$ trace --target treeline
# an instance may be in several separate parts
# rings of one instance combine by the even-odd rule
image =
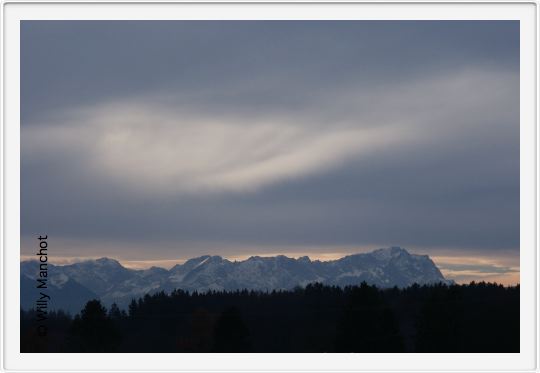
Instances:
[[[177,289],[170,294],[161,292],[132,301],[127,312],[114,305],[107,309],[97,300],[89,301],[81,312],[73,317],[61,311],[49,313],[47,321],[47,336],[37,336],[35,311],[21,311],[21,352],[519,352],[519,287],[506,287],[495,284],[474,282],[468,285],[451,285],[413,286],[403,289],[380,289],[364,284],[344,288],[314,284],[288,291],[257,292],[250,291],[190,293]]]

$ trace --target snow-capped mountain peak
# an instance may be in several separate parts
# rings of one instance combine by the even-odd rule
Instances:
[[[281,255],[272,257],[252,256],[245,260],[232,262],[219,256],[206,255],[191,259],[168,270],[156,267],[143,270],[127,269],[114,259],[102,258],[61,266],[50,265],[51,284],[60,288],[69,282],[75,283],[100,297],[107,305],[114,302],[125,305],[132,299],[148,293],[163,290],[183,289],[189,291],[250,289],[268,291],[276,289],[289,289],[315,282],[341,286],[360,284],[362,281],[381,287],[404,287],[415,284],[449,283],[427,255],[415,255],[400,247],[391,247],[376,250],[372,252],[349,255],[333,261],[313,261],[307,256],[296,259]],[[27,278],[35,278],[35,262],[21,262],[21,275]]]

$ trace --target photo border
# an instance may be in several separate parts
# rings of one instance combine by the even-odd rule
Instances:
[[[151,371],[297,371],[470,371],[477,370],[500,371],[534,371],[538,369],[538,274],[537,237],[538,133],[537,129],[538,61],[537,41],[538,2],[525,1],[469,2],[423,2],[389,1],[371,2],[349,1],[266,1],[262,2],[240,1],[118,1],[114,2],[92,1],[3,1],[2,6],[2,49],[1,60],[3,88],[0,110],[2,114],[2,161],[1,186],[3,211],[1,228],[2,288],[0,303],[2,326],[1,368],[5,371]],[[409,353],[393,354],[339,353],[287,354],[253,353],[219,354],[186,353],[108,354],[20,353],[20,265],[20,85],[20,48],[19,21],[23,19],[94,19],[124,20],[131,19],[277,19],[349,19],[419,20],[424,19],[509,19],[520,20],[520,211],[520,336],[521,352],[517,354],[466,354],[444,353],[425,354]]]

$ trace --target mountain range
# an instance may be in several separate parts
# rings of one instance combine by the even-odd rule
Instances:
[[[207,255],[191,259],[168,270],[156,267],[140,270],[125,268],[117,260],[106,258],[89,260],[67,265],[48,265],[48,281],[47,292],[51,297],[50,308],[66,310],[73,313],[78,312],[89,299],[98,298],[106,305],[114,303],[125,308],[132,299],[162,290],[168,292],[177,289],[202,292],[210,290],[232,290],[243,289],[268,291],[281,289],[286,290],[316,282],[338,286],[355,285],[363,282],[383,288],[394,287],[405,287],[415,284],[452,283],[452,280],[446,280],[429,256],[412,254],[400,247],[377,249],[373,252],[350,255],[336,260],[328,261],[312,260],[306,256],[295,259],[281,255],[273,257],[254,256],[242,261],[231,261],[218,256]],[[21,265],[21,307],[26,310],[33,307],[41,289],[36,289],[36,278],[39,268],[38,261],[23,261]]]

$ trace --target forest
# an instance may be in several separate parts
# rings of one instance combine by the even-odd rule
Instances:
[[[49,312],[45,322],[48,331],[45,336],[38,335],[36,311],[32,310],[21,310],[21,352],[295,352],[446,352],[520,352],[520,286],[507,287],[493,283],[472,283],[464,285],[415,285],[402,289],[397,288],[381,289],[364,283],[343,288],[316,283],[286,291],[259,292],[249,291],[190,293],[180,290],[169,293],[160,292],[132,301],[127,310],[120,309],[115,303],[107,309],[99,300],[90,300],[81,312],[73,316],[60,310]]]

